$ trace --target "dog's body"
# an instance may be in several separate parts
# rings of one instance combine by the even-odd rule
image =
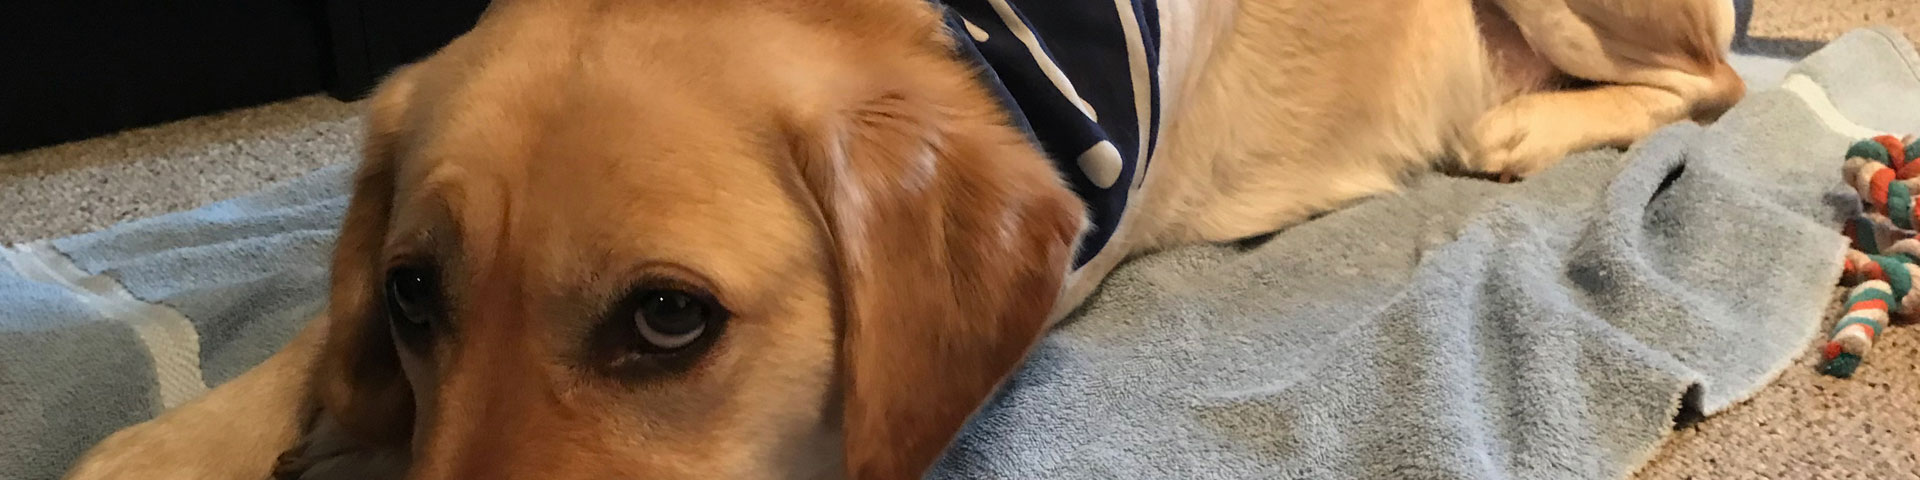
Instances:
[[[1732,5],[1720,0],[1161,0],[1157,6],[1160,129],[1146,173],[1130,185],[1134,196],[1096,256],[1073,268],[1085,209],[958,58],[936,8],[922,0],[527,0],[496,3],[472,33],[390,79],[370,103],[369,146],[336,255],[330,310],[268,361],[202,398],[107,438],[67,478],[259,479],[303,439],[281,470],[324,478],[341,452],[369,452],[366,467],[409,478],[583,478],[914,477],[924,470],[1045,329],[1071,311],[1125,257],[1172,245],[1230,240],[1272,231],[1365,197],[1393,191],[1408,174],[1435,168],[1525,176],[1576,149],[1630,143],[1668,122],[1715,117],[1743,93],[1722,55],[1732,35]],[[1567,90],[1564,76],[1593,85]]]

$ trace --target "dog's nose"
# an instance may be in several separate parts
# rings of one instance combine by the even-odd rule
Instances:
[[[569,424],[548,378],[529,352],[520,350],[522,344],[508,341],[488,341],[494,336],[475,328],[449,368],[443,369],[420,411],[421,419],[414,434],[414,465],[409,478],[415,480],[484,480],[570,478],[556,473],[565,472],[568,455],[578,450],[569,439]]]

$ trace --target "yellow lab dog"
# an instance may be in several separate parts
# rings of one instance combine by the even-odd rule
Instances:
[[[1080,19],[1044,2],[891,0],[499,0],[474,29],[431,57],[394,73],[370,100],[366,149],[333,263],[330,306],[279,354],[202,398],[110,436],[79,462],[68,479],[405,478],[409,479],[806,478],[918,478],[1049,326],[1079,304],[1118,262],[1140,251],[1261,234],[1398,186],[1405,175],[1435,168],[1526,177],[1573,150],[1630,143],[1671,121],[1712,119],[1742,96],[1744,86],[1723,59],[1734,21],[1728,0],[1179,0],[1094,2]],[[1069,52],[1072,42],[1043,43],[1054,22],[1093,21],[1119,46],[1107,57]],[[1123,72],[1107,83],[1089,74],[1096,63]],[[1063,121],[1042,107],[1063,106],[1074,118]]]

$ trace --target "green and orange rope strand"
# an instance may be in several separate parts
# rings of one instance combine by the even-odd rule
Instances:
[[[1823,351],[1822,372],[1837,377],[1848,378],[1859,368],[1875,339],[1888,327],[1895,316],[1920,318],[1920,240],[1916,235],[1916,227],[1920,227],[1920,208],[1916,208],[1916,197],[1920,197],[1920,144],[1911,137],[1904,139],[1884,135],[1856,142],[1848,149],[1843,171],[1844,180],[1860,195],[1864,213],[1846,222],[1842,231],[1852,240],[1852,248],[1844,258],[1842,284],[1853,286],[1845,302],[1845,312],[1831,331]]]

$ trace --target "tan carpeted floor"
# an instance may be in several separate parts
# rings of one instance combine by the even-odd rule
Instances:
[[[1903,325],[1890,329],[1879,341],[1859,372],[1852,379],[1835,379],[1815,372],[1817,339],[1798,363],[1749,400],[1675,434],[1636,479],[1920,479],[1920,325]],[[1920,40],[1920,0],[1756,0],[1748,34],[1760,38],[1826,41],[1859,26],[1879,24],[1898,27],[1912,39]]]
[[[213,200],[234,196],[324,164],[351,160],[359,121],[353,107],[316,96],[264,107],[191,120],[0,158],[0,243],[79,233],[124,220],[194,207]],[[1882,339],[1856,377],[1844,380],[1825,377],[1813,371],[1814,351],[1749,400],[1675,434],[1636,477],[1640,479],[1920,479],[1920,324],[1892,328]],[[1872,24],[1894,25],[1920,41],[1920,0],[1758,0],[1748,33],[1764,39],[1823,41],[1856,27]]]
[[[1750,22],[1748,34],[1753,37],[1821,40],[1831,39],[1854,28],[1873,25],[1887,25],[1901,29],[1911,38],[1920,38],[1920,3],[1912,0],[1754,0],[1754,13]]]

